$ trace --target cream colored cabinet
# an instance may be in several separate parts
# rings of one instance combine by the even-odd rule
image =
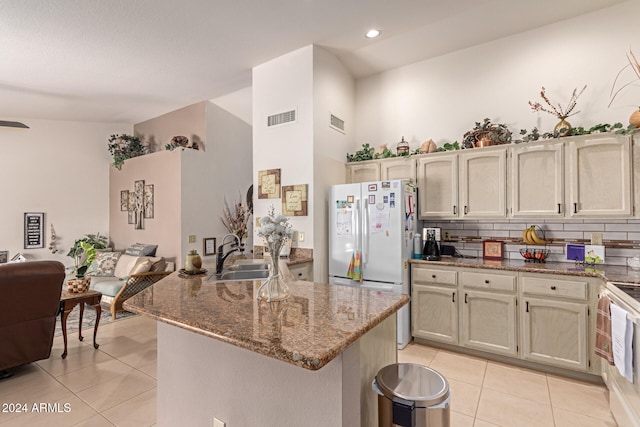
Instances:
[[[550,218],[564,216],[565,210],[564,183],[564,143],[549,144],[545,142],[544,144],[529,145],[525,144],[512,147],[511,152],[511,213],[513,217],[546,217]]]
[[[417,158],[418,201],[419,217],[422,219],[454,219],[458,218],[458,153],[436,153]]]
[[[517,279],[515,273],[498,274],[481,270],[472,272],[464,271],[460,274],[461,291],[459,300],[461,316],[460,329],[460,344],[466,347],[514,357],[518,356],[517,325],[517,307],[516,285]]]
[[[467,219],[496,218],[505,218],[507,213],[506,206],[506,168],[507,148],[491,148],[465,150],[460,155],[460,165],[459,196],[461,208],[461,217]]]
[[[348,163],[346,166],[347,183],[357,183],[374,181],[378,181],[381,179],[380,168],[380,162],[373,160],[371,161]]]
[[[420,264],[412,264],[411,272],[412,276],[411,314],[412,318],[412,336],[452,344],[458,344],[458,321],[457,290],[456,286],[457,280],[457,272],[445,270],[432,269]]]
[[[381,180],[394,180],[398,179],[409,180],[414,184],[416,181],[416,159],[412,157],[398,157],[400,158],[395,158],[380,160]]]
[[[558,367],[581,371],[590,371],[589,352],[589,284],[588,280],[564,280],[552,275],[535,275],[521,274],[520,280],[522,289],[520,312],[522,355],[524,359]]]
[[[629,217],[633,215],[631,162],[631,136],[602,136],[576,139],[568,143],[569,190],[568,199],[570,216],[574,218],[585,217]]]
[[[421,219],[467,219],[500,218],[506,217],[506,163],[507,149],[503,147],[464,150],[463,152],[428,155],[418,159],[419,215]]]
[[[305,262],[298,264],[290,265],[288,268],[293,277],[297,280],[308,281],[313,281],[313,262]]]

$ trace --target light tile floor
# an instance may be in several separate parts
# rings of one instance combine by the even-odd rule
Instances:
[[[51,358],[16,369],[13,377],[0,381],[0,404],[27,404],[28,413],[0,412],[0,426],[97,426],[153,426],[156,421],[156,397],[157,359],[156,322],[139,315],[99,327],[98,336],[99,350],[93,349],[90,334],[85,330],[85,342],[79,342],[76,335],[69,336],[69,354],[65,360],[59,358],[63,348],[62,337],[56,337]],[[562,427],[612,427],[616,425],[608,409],[607,391],[605,387],[585,383],[412,343],[399,353],[399,362],[413,362],[432,367],[445,376],[449,382],[452,394],[451,405],[452,427],[539,426]],[[59,409],[51,405],[47,412],[33,412],[33,404],[59,404]],[[65,413],[65,403],[70,410]]]
[[[416,363],[431,367],[447,378],[451,392],[451,427],[592,427],[612,427],[617,426],[608,409],[608,393],[606,387],[578,381],[487,360],[412,343],[397,354],[399,362]]]

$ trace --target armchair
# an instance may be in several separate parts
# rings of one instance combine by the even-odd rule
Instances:
[[[56,319],[60,305],[60,297],[65,276],[65,269],[62,263],[55,261],[34,261],[30,262],[0,265],[0,371],[50,357],[54,335]]]

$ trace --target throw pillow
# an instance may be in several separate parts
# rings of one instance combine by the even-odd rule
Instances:
[[[153,257],[155,258],[151,258],[152,263],[153,263],[149,271],[156,272],[161,272],[165,271],[166,267],[166,260],[162,257]]]
[[[117,263],[114,274],[117,277],[122,278],[129,275],[130,272],[141,257],[127,255],[126,253],[121,255]]]
[[[95,270],[91,275],[98,276],[114,276],[116,265],[118,260],[121,255],[121,252],[98,252],[95,262],[96,265]]]
[[[125,254],[135,256],[154,256],[158,245],[152,245],[137,243],[130,246],[125,250]]]
[[[148,272],[152,265],[152,263],[151,259],[147,258],[141,258],[134,266],[131,270],[129,274],[131,277],[131,275],[143,273]]]

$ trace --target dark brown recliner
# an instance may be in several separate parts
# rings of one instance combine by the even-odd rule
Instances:
[[[50,357],[57,315],[59,310],[61,293],[65,276],[65,269],[63,264],[57,261],[33,261],[0,265],[0,371]]]

